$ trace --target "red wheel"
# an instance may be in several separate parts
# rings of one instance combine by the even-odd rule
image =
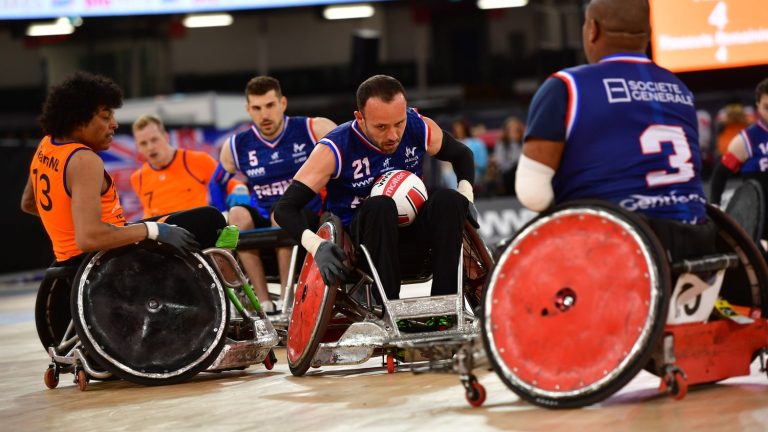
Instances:
[[[387,354],[386,359],[386,364],[387,372],[388,374],[392,374],[395,372],[395,368],[396,364],[395,363],[395,359],[393,354]]]
[[[267,370],[271,370],[274,368],[274,364],[272,356],[274,355],[272,351],[271,350],[265,358],[263,362],[264,365]]]
[[[591,202],[561,206],[537,219],[518,233],[501,256],[491,276],[484,300],[484,339],[490,360],[502,380],[525,400],[545,407],[574,407],[592,404],[608,397],[633,378],[648,361],[654,344],[661,334],[669,295],[670,271],[662,249],[651,229],[637,216],[609,204]]]
[[[59,382],[59,378],[54,367],[49,367],[44,374],[44,382],[46,386],[50,389],[56,388]]]
[[[660,385],[660,391],[668,394],[672,398],[676,400],[682,400],[687,394],[688,387],[687,380],[684,373],[680,370],[675,368],[674,370],[667,371],[662,378]]]
[[[324,335],[332,314],[338,285],[329,287],[325,285],[318,269],[311,254],[307,254],[302,269],[296,288],[293,307],[287,333],[287,359],[291,373],[296,376],[301,376],[308,370],[315,353]],[[347,240],[337,217],[332,216],[330,220],[323,223],[317,233],[323,239],[334,241],[346,251],[348,256],[352,256],[351,245]]]
[[[486,391],[484,387],[480,383],[473,379],[470,383],[470,388],[466,389],[465,397],[469,404],[473,407],[480,407],[484,402],[486,398]]]
[[[88,382],[88,378],[87,375],[84,370],[78,370],[76,374],[76,380],[78,387],[80,391],[85,391],[87,387]]]

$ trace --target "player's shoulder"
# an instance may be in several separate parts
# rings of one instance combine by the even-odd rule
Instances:
[[[198,150],[184,149],[179,150],[183,156],[184,154],[187,159],[202,160],[214,160],[214,158],[208,153],[204,151]]]

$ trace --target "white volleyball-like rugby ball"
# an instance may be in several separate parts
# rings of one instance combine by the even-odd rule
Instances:
[[[405,170],[394,170],[381,175],[375,182],[369,195],[374,196],[383,195],[391,197],[395,201],[398,212],[398,225],[402,227],[410,225],[414,220],[427,199],[427,193],[425,185],[417,175]]]

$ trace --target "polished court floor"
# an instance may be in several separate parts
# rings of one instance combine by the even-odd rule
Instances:
[[[388,376],[377,358],[361,366],[312,369],[310,375],[298,378],[291,375],[285,362],[285,350],[278,349],[279,364],[271,371],[255,366],[243,371],[199,375],[185,384],[161,387],[145,387],[121,381],[103,382],[91,381],[86,392],[79,391],[69,375],[62,375],[59,388],[48,390],[41,379],[49,361],[37,338],[33,321],[34,287],[0,290],[0,338],[3,348],[0,360],[0,431],[35,431],[64,429],[70,431],[164,431],[188,430],[225,431],[317,431],[321,430],[454,431],[512,430],[538,431],[768,431],[768,379],[755,362],[750,376],[730,379],[719,384],[691,389],[685,400],[677,401],[657,393],[658,379],[643,372],[621,391],[603,403],[586,409],[553,411],[538,408],[521,401],[491,372],[480,372],[479,379],[489,392],[483,408],[471,408],[465,401],[457,376],[432,374],[416,375],[404,370]]]

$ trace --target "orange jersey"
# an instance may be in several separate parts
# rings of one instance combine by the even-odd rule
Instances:
[[[144,218],[152,217],[173,212],[208,205],[208,183],[217,165],[217,161],[205,152],[179,149],[175,153],[171,162],[166,166],[160,169],[155,169],[146,163],[131,175],[131,185],[141,202],[144,209]]]
[[[36,206],[46,231],[51,239],[56,260],[61,262],[84,253],[76,246],[74,224],[72,214],[71,192],[66,185],[66,171],[68,163],[74,153],[78,151],[93,151],[88,147],[77,142],[59,143],[54,142],[50,136],[46,136],[41,141],[34,155],[30,168],[30,173],[33,183]],[[104,170],[104,178],[108,185],[107,190],[101,194],[101,221],[119,226],[125,225],[125,221],[114,182],[108,173]]]

